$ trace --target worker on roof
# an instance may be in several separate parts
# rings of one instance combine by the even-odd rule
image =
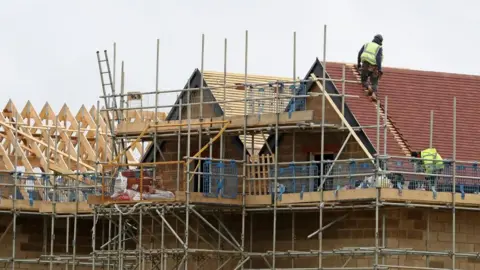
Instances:
[[[383,41],[383,36],[377,33],[371,43],[369,42],[362,46],[358,54],[357,63],[358,70],[360,71],[362,84],[368,91],[368,95],[375,101],[377,97],[378,82],[380,78],[383,73],[382,69],[383,51],[382,45]],[[369,87],[368,80],[370,77],[370,81],[371,87]]]
[[[437,174],[441,174],[444,168],[444,162],[442,158],[435,148],[428,148],[420,152],[420,157],[418,152],[411,152],[411,156],[415,158],[419,158],[417,164],[424,165],[420,167],[423,169],[418,171],[423,171],[427,174],[426,178],[429,182],[431,187],[435,187],[438,178]]]

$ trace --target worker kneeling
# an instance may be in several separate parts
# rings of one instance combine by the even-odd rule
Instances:
[[[426,179],[430,185],[430,189],[436,186],[439,177],[437,175],[442,173],[444,168],[444,163],[442,158],[435,148],[428,148],[420,152],[420,157],[418,152],[412,152],[410,156],[423,159],[417,161],[417,164],[421,165],[418,171],[423,171],[427,174]]]
[[[361,79],[363,87],[368,90],[368,95],[371,96],[372,100],[377,100],[378,81],[383,73],[382,69],[383,51],[382,42],[383,44],[383,37],[379,34],[374,37],[373,41],[365,44],[360,50],[358,54],[357,62],[358,68],[361,74]],[[369,78],[370,80],[371,88],[368,82]]]

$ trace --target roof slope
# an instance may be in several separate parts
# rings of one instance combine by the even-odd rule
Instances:
[[[357,120],[361,126],[373,126],[377,124],[377,108],[376,103],[370,101],[369,97],[365,96],[358,72],[351,64],[333,63],[327,63],[327,72],[332,79],[340,80],[343,76],[343,65],[345,65],[345,80],[354,81],[358,81],[358,83],[345,83],[345,94],[350,95],[356,95],[360,97],[346,97],[345,102],[349,107]],[[386,152],[390,155],[400,156],[409,155],[410,148],[408,143],[401,132],[395,124],[394,119],[390,110],[392,102],[389,96],[387,108],[387,129]],[[379,137],[380,145],[377,146],[377,127],[369,127],[363,129],[370,142],[372,143],[378,153],[383,154],[385,150],[384,130],[381,126]],[[380,92],[381,105],[380,112],[380,124],[383,125],[384,121],[384,95]],[[334,82],[339,92],[342,93],[342,82]],[[382,83],[380,83],[380,90],[381,92]]]
[[[348,95],[355,95],[359,97],[345,97],[345,118],[352,127],[362,127],[376,125],[377,121],[377,113],[376,104],[371,102],[369,98],[363,95],[363,90],[359,79],[352,66],[346,66],[345,79],[352,81],[358,81],[358,83],[346,83],[344,91]],[[379,133],[380,145],[376,146],[377,138],[377,129],[370,127],[361,129],[356,132],[362,142],[371,154],[384,153],[384,133],[382,128]],[[389,120],[387,134],[387,150],[390,155],[401,156],[408,154],[408,148],[401,135]],[[337,63],[327,63],[326,68],[326,78],[331,79],[338,80],[342,79],[342,68],[343,64]],[[304,78],[308,80],[313,72],[320,79],[323,75],[323,66],[317,58],[316,60]],[[338,94],[342,93],[342,82],[326,81],[326,91],[331,94]],[[332,95],[332,100],[341,111],[341,97]],[[274,145],[273,136],[268,139],[269,146],[273,149]],[[306,85],[309,92],[314,84],[310,83]],[[383,123],[383,113],[380,114],[381,125]],[[261,152],[265,151],[265,146]]]
[[[396,126],[405,137],[413,150],[420,150],[429,147],[430,119],[430,111],[434,110],[433,145],[444,158],[453,158],[453,100],[456,95],[457,101],[457,121],[456,159],[467,161],[480,160],[480,142],[475,138],[480,132],[480,125],[475,120],[480,113],[480,108],[475,101],[477,95],[480,91],[480,76],[452,74],[392,68],[384,68],[384,74],[379,85],[380,96],[388,96],[388,110],[394,121]]]
[[[226,103],[220,102],[219,104],[226,116],[237,115],[244,115],[245,110],[243,101],[244,95],[245,74],[235,73],[227,73],[225,77],[223,72],[208,71],[204,71],[203,78],[211,91],[215,97],[217,101],[224,101],[224,85],[226,85],[225,90],[225,100],[238,100]],[[268,87],[267,83],[279,81],[292,81],[292,78],[255,75],[248,74],[247,80],[247,84],[251,84],[256,85],[261,84],[265,86],[256,86],[256,88],[260,87],[264,89],[264,93],[261,97],[274,97],[275,93],[272,88]],[[275,104],[272,102],[265,102],[263,110],[264,113],[271,112],[275,112]],[[248,113],[258,113],[252,109],[254,109],[259,101],[254,104],[247,104],[247,109]],[[253,92],[258,89],[255,89],[248,91],[246,96],[258,98],[259,94]],[[279,106],[281,108],[286,106],[289,100],[290,99],[281,100]]]
[[[457,125],[456,156],[457,160],[470,161],[476,161],[480,159],[480,144],[474,137],[480,133],[480,124],[475,123],[476,116],[480,114],[480,107],[475,103],[476,94],[480,93],[480,76],[445,73],[393,68],[384,68],[384,74],[379,84],[379,91],[381,102],[388,96],[388,115],[391,123],[389,128],[394,135],[396,143],[404,150],[409,149],[415,151],[420,151],[429,147],[430,125],[430,111],[434,110],[433,139],[433,145],[441,154],[445,158],[453,158],[453,98],[457,98]],[[362,123],[375,123],[375,105],[363,96],[358,99],[349,97],[347,102],[358,120]],[[327,70],[333,78],[342,78],[342,63],[327,63]],[[346,79],[351,80],[359,79],[356,69],[352,65],[346,64]],[[347,84],[346,93],[358,95],[362,93],[361,86],[354,84]],[[375,145],[376,137],[375,131],[367,130],[367,135]],[[394,155],[391,150],[391,140],[388,140],[387,150],[390,155]],[[337,83],[337,87],[342,84]]]
[[[225,115],[229,116],[236,115],[244,115],[245,107],[244,108],[245,82],[245,74],[233,73],[226,73],[226,77],[224,72],[204,71],[203,76],[199,70],[195,68],[184,87],[186,90],[190,87],[196,88],[200,87],[201,77],[203,77],[204,94],[204,102],[211,102],[217,101],[214,106],[214,113],[218,116]],[[292,78],[277,77],[248,74],[247,80],[247,84],[262,84],[263,92],[258,91],[259,86],[252,90],[247,89],[247,96],[255,98],[266,98],[274,96],[274,88],[268,87],[268,82],[285,81],[291,81]],[[266,100],[259,106],[260,101],[250,102],[247,106],[247,113],[259,113],[258,108],[262,108],[261,113],[274,112],[276,105],[272,98],[271,100]],[[242,150],[244,145],[246,146],[248,153],[252,153],[252,137],[247,135],[246,143],[242,135],[239,135],[236,142],[241,145]],[[254,154],[257,154],[265,143],[265,139],[260,133],[254,136]],[[174,120],[179,118],[179,110],[177,106],[173,106],[165,120]],[[152,146],[150,146],[145,153],[141,161],[153,160],[152,151]],[[183,104],[187,104],[186,91],[182,91],[174,104],[178,105],[181,99]],[[285,108],[290,100],[288,97],[279,101],[279,108]],[[192,94],[191,99],[195,98]],[[269,136],[266,133],[265,137]],[[222,102],[225,100],[229,102]]]
[[[241,115],[245,115],[245,102],[243,101],[245,97],[245,74],[235,73],[227,73],[226,75],[222,72],[204,71],[203,76],[205,82],[208,87],[226,116]],[[248,74],[247,79],[247,84],[254,84],[252,85],[263,84],[250,89],[247,86],[247,97],[252,98],[271,98],[275,96],[274,88],[268,86],[268,82],[285,81],[292,81],[292,78],[265,76]],[[272,99],[257,100],[247,103],[247,114],[253,114],[275,112],[276,102]],[[254,136],[254,154],[257,154],[265,143],[265,140],[260,133]],[[252,146],[252,137],[247,135],[246,144],[242,134],[238,137],[246,146],[248,151],[251,152]],[[281,111],[286,107],[290,99],[281,99],[278,104]],[[259,92],[259,88],[263,88],[263,92]],[[229,102],[222,102],[225,100]],[[258,109],[261,107],[261,111]]]

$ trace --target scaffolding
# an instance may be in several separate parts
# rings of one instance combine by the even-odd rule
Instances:
[[[248,30],[245,34],[245,69],[242,82],[227,83],[227,42],[225,38],[223,82],[216,86],[204,85],[204,35],[202,39],[201,67],[197,86],[191,76],[185,89],[159,90],[159,40],[157,46],[155,91],[125,94],[122,62],[120,94],[115,92],[116,45],[114,49],[113,75],[110,68],[107,51],[102,59],[97,51],[103,90],[105,129],[105,145],[111,144],[108,159],[94,159],[93,182],[83,181],[88,176],[78,170],[71,176],[71,185],[59,186],[54,180],[38,184],[19,184],[17,153],[8,177],[0,185],[15,190],[0,212],[13,217],[4,234],[12,227],[12,254],[0,259],[13,270],[20,264],[38,264],[69,269],[306,269],[464,269],[466,264],[478,265],[479,252],[460,250],[457,246],[457,211],[478,211],[480,186],[477,163],[456,160],[456,99],[453,100],[453,158],[443,160],[441,170],[421,163],[427,159],[388,155],[386,139],[389,135],[388,96],[372,106],[376,109],[376,122],[355,126],[346,118],[347,98],[360,98],[345,93],[346,84],[359,84],[358,80],[347,80],[345,64],[340,79],[329,78],[327,71],[326,48],[327,29],[324,25],[323,58],[321,64],[321,76],[313,72],[304,79],[297,79],[296,62],[296,34],[293,35],[293,75],[291,80],[264,80],[257,77],[250,79],[248,71]],[[403,245],[389,246],[388,240],[399,236],[389,236],[387,220],[394,214],[409,214],[412,209],[429,209],[421,241],[425,242],[424,248]],[[18,217],[42,215],[45,223],[42,254],[35,258],[19,258],[16,253]],[[430,215],[451,211],[451,247],[437,251],[432,247]],[[346,238],[330,231],[337,227],[350,234],[349,226],[361,226],[357,216],[366,214],[361,220],[366,226],[361,232],[362,245],[348,246],[356,241],[341,242]],[[56,228],[63,218],[66,226],[66,251],[54,252]],[[320,138],[320,149],[311,151],[308,158],[299,158],[298,147],[311,137]],[[365,129],[375,129],[376,135],[373,154],[359,134]],[[89,252],[77,252],[80,231],[90,231]],[[340,137],[341,142],[332,159],[325,159],[327,140]],[[162,106],[158,104],[160,97],[168,93],[178,93],[176,104]],[[141,99],[154,95],[155,104],[128,105],[128,101]],[[177,109],[172,117],[162,120],[157,117],[161,108]],[[34,199],[30,189],[52,190],[52,195]],[[142,159],[134,162],[128,154],[131,149],[141,149]],[[59,190],[70,190],[74,199],[59,200]],[[431,263],[442,257],[450,258],[450,265],[441,267]],[[345,159],[349,143],[360,149]],[[42,172],[39,177],[57,179],[58,173]],[[228,104],[236,108],[241,104],[241,113],[227,113]],[[430,147],[433,147],[433,111],[430,126]],[[81,143],[77,143],[77,169],[80,165]],[[241,142],[241,152],[232,146],[238,137]],[[16,137],[24,129],[12,127]],[[127,116],[133,111],[137,116],[135,122]],[[259,140],[265,147],[260,151],[255,147]],[[244,94],[232,98],[233,89]],[[327,245],[327,239],[338,239],[337,243]],[[215,115],[217,104],[225,104]],[[89,197],[82,205],[81,194]],[[79,225],[82,219],[92,226]],[[29,198],[34,206],[28,206],[25,198]],[[15,191],[25,186],[24,194]],[[37,211],[31,209],[42,202]],[[213,88],[218,95],[212,97]]]

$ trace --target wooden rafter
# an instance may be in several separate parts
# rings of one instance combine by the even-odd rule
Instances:
[[[27,102],[22,110],[18,110],[14,103],[10,100],[0,113],[0,159],[3,165],[2,169],[11,171],[15,170],[15,166],[21,166],[25,168],[25,172],[31,173],[38,172],[52,172],[72,174],[77,170],[83,172],[94,171],[97,161],[106,162],[110,161],[112,156],[112,141],[109,128],[106,122],[106,113],[101,111],[99,120],[97,117],[97,109],[94,105],[89,111],[83,105],[75,115],[65,104],[57,114],[47,102],[38,114],[31,102]],[[133,150],[143,151],[141,144],[135,144],[126,154],[129,162],[138,162],[134,155]],[[135,111],[129,111],[125,118],[133,122],[138,122],[143,116]],[[15,156],[17,156],[17,162],[15,165]],[[101,170],[101,163],[97,168]],[[77,168],[77,155],[79,164]],[[154,115],[146,115],[150,118]],[[80,132],[77,131],[80,126]]]

